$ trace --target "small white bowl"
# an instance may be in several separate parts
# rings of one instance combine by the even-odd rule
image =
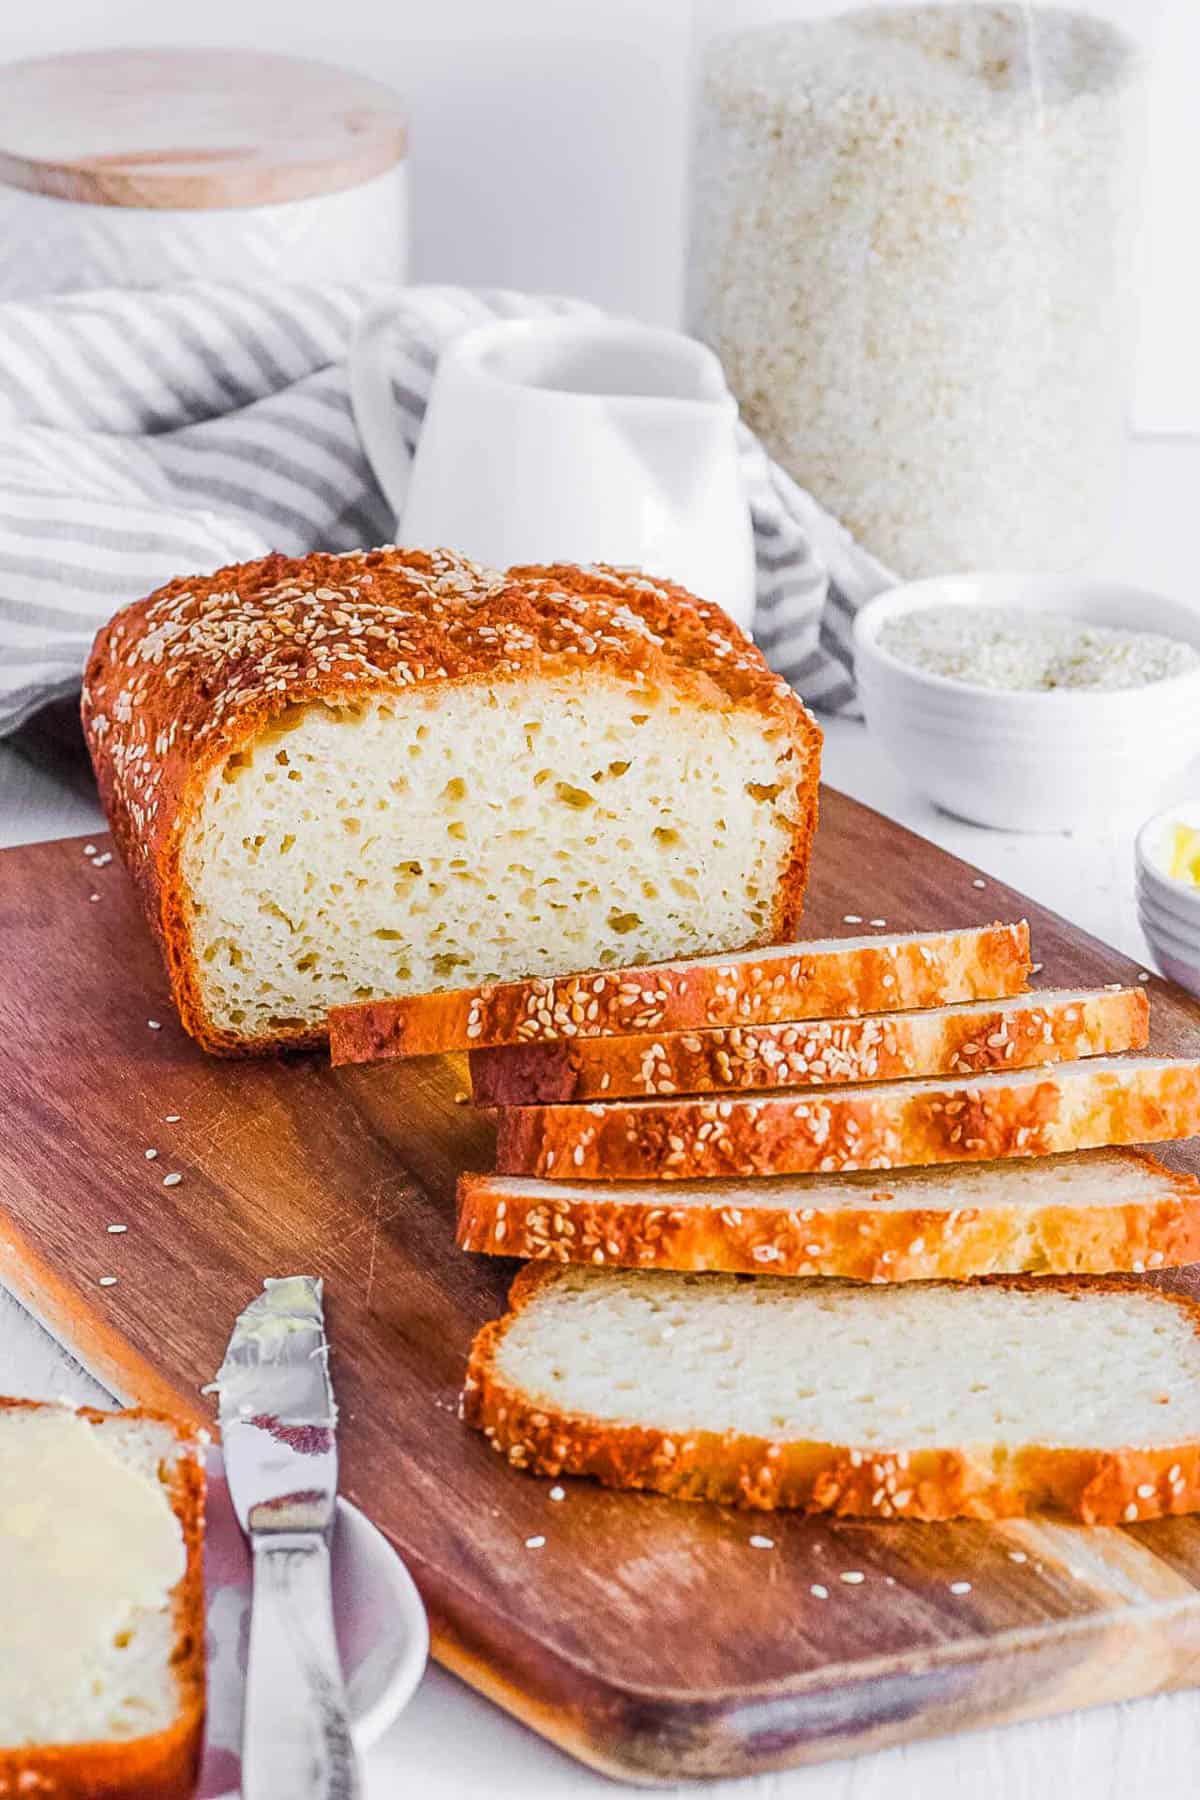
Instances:
[[[1168,874],[1172,826],[1179,824],[1200,826],[1200,805],[1194,802],[1175,805],[1152,817],[1139,831],[1135,846],[1138,915],[1146,940],[1161,971],[1194,994],[1200,995],[1200,890]]]
[[[1061,831],[1139,811],[1181,769],[1200,753],[1200,669],[1131,690],[992,690],[921,670],[889,654],[879,643],[880,630],[890,620],[929,606],[1000,607],[1063,614],[1101,625],[1154,632],[1187,641],[1200,651],[1200,612],[1165,596],[1121,584],[1073,577],[982,574],[932,578],[892,589],[865,605],[854,626],[856,681],[869,729],[896,766],[943,809],[971,821],[1002,829],[1037,832]]]

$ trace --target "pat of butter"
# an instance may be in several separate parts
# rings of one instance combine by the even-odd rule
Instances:
[[[138,1689],[137,1652],[130,1650],[128,1676],[121,1667],[121,1638],[137,1626],[139,1609],[162,1610],[187,1564],[182,1529],[154,1472],[121,1459],[108,1445],[112,1427],[99,1428],[68,1409],[55,1407],[3,1415],[0,1427],[0,1745],[70,1741],[71,1723],[97,1706],[97,1680],[105,1687],[100,1706],[120,1716],[129,1688]],[[126,1728],[130,1736],[155,1728],[162,1722],[131,1720]]]
[[[1177,823],[1173,828],[1169,872],[1172,878],[1200,887],[1200,829]]]

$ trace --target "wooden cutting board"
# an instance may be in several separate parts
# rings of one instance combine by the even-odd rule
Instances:
[[[805,1521],[605,1492],[579,1481],[555,1504],[546,1483],[509,1471],[455,1415],[469,1337],[501,1308],[513,1265],[464,1256],[453,1248],[453,1194],[459,1168],[488,1166],[490,1128],[454,1101],[467,1082],[459,1060],[332,1071],[321,1057],[240,1064],[204,1058],[176,1026],[162,973],[119,863],[96,869],[75,839],[0,854],[0,1277],[120,1396],[211,1416],[200,1389],[215,1371],[234,1317],[267,1275],[307,1270],[325,1275],[342,1425],[344,1489],[400,1547],[429,1605],[438,1659],[574,1755],[614,1775],[646,1781],[748,1773],[1200,1682],[1200,1523],[1182,1519],[1126,1529]],[[917,930],[1028,915],[1047,984],[1136,981],[1137,966],[933,847],[836,793],[826,793],[805,929],[847,935],[846,912]],[[1154,980],[1154,1047],[1193,1054],[1200,1048],[1200,1004]],[[1182,1166],[1200,1166],[1196,1145],[1168,1153]]]

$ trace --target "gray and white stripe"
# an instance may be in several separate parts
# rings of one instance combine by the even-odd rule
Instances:
[[[278,549],[298,556],[318,547],[339,550],[388,540],[393,522],[358,439],[348,389],[346,353],[358,316],[389,291],[375,284],[286,288],[197,283],[152,291],[110,290],[0,305],[0,728],[9,732],[42,704],[75,688],[96,630],[118,607],[181,573],[204,573]],[[750,431],[742,427],[740,459],[755,531],[758,573],[757,637],[770,663],[815,707],[831,712],[855,708],[850,630],[855,610],[892,577],[770,459]],[[495,290],[420,287],[397,291],[391,374],[400,434],[414,450],[439,354],[458,333],[494,318],[596,312],[581,302]]]

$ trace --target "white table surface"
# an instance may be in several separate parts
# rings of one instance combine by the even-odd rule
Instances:
[[[905,1747],[857,1759],[704,1788],[716,1800],[921,1800],[1139,1800],[1174,1800],[1195,1794],[1200,1702],[1199,1690]],[[981,830],[940,814],[889,770],[859,724],[837,720],[827,725],[825,775],[831,784],[876,807],[1140,959],[1146,954],[1133,908],[1131,832],[1125,823],[1103,835],[1035,837]],[[619,1791],[604,1778],[584,1770],[432,1664],[410,1706],[368,1758],[368,1800],[475,1800],[578,1800]],[[1200,601],[1194,585],[1193,519],[1200,487],[1200,441],[1140,441],[1132,455],[1125,507],[1102,565],[1108,572]],[[100,830],[101,818],[84,768],[36,728],[0,747],[0,845]],[[106,1403],[107,1394],[0,1288],[0,1392]],[[1200,792],[1200,769],[1177,785],[1179,792]],[[663,1789],[629,1788],[626,1792],[658,1795]]]

